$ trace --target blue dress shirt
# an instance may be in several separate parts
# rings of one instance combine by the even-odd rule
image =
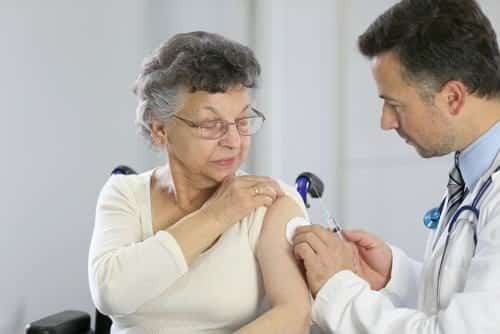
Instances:
[[[459,154],[459,166],[467,188],[472,191],[481,177],[490,167],[494,161],[500,150],[500,122],[497,123]]]

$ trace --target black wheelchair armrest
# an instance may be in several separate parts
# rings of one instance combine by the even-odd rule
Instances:
[[[26,328],[26,334],[92,334],[91,325],[91,320],[90,315],[84,312],[67,310],[56,314],[54,314],[28,324]]]

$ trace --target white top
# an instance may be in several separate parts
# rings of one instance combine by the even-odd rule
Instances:
[[[89,253],[89,278],[91,294],[95,304],[102,313],[110,315],[113,321],[112,334],[150,333],[231,333],[257,317],[264,295],[262,278],[255,255],[255,251],[266,209],[259,208],[226,231],[210,249],[203,253],[188,267],[180,247],[171,234],[164,230],[153,234],[151,214],[150,188],[152,171],[137,175],[113,175],[103,187],[97,203],[95,225]],[[291,197],[306,211],[299,196],[291,186],[280,183],[284,192]]]
[[[473,214],[469,211],[462,213],[451,235],[441,276],[440,307],[436,307],[437,292],[436,288],[437,274],[446,242],[446,232],[439,235],[432,231],[430,236],[423,265],[409,258],[397,248],[392,248],[393,256],[391,279],[385,288],[379,291],[372,291],[367,282],[349,271],[342,271],[333,276],[320,290],[313,305],[313,319],[328,333],[423,334],[432,334],[445,333],[459,334],[479,333],[486,334],[500,333],[500,171],[492,176],[493,182],[480,204],[479,220],[470,219]],[[500,164],[500,153],[491,168],[486,172],[462,205],[469,205],[487,178]],[[477,248],[473,249],[471,229],[477,229]],[[435,238],[437,238],[436,248],[432,248]]]

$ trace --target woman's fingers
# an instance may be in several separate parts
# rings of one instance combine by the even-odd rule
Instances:
[[[278,182],[273,179],[269,177],[244,175],[245,176],[239,176],[235,178],[238,182],[240,182],[242,186],[247,187],[253,189],[250,191],[254,192],[254,195],[264,194],[265,195],[273,195],[270,197],[278,197],[284,195],[284,193],[280,186]]]
[[[258,184],[254,185],[250,188],[253,193],[254,196],[266,196],[272,199],[273,201],[280,196],[279,190],[274,187],[267,184]]]
[[[225,221],[229,223],[233,223],[238,221],[256,209],[263,206],[270,207],[278,198],[284,194],[282,189],[276,181],[269,177],[244,175],[245,176],[234,176],[228,177],[222,182],[217,190],[203,207],[219,220]]]
[[[254,208],[263,207],[263,206],[268,207],[270,207],[274,202],[275,200],[276,199],[266,195],[256,195],[254,199]]]

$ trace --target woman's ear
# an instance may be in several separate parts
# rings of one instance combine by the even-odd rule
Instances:
[[[456,116],[461,114],[464,109],[465,102],[467,97],[468,93],[466,86],[461,82],[456,80],[450,80],[442,87],[441,93],[445,101],[446,106],[449,111],[450,115]]]
[[[166,128],[164,123],[157,120],[152,120],[151,125],[151,135],[153,142],[156,146],[162,146],[166,144],[167,140]]]

